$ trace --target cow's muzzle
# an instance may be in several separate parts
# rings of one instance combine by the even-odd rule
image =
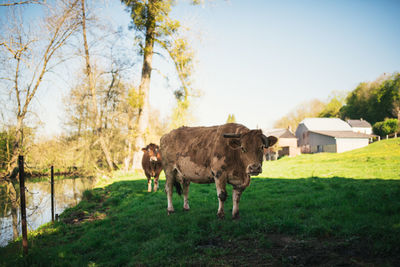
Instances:
[[[262,168],[261,164],[251,164],[253,165],[248,165],[247,170],[247,174],[252,175],[257,175],[261,173],[262,172]]]
[[[158,160],[156,156],[152,156],[151,158],[150,156],[150,161],[153,162],[157,162]]]

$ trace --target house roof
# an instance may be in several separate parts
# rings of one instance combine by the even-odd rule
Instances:
[[[305,127],[310,131],[352,131],[352,129],[349,124],[342,120],[338,118],[307,118],[300,122],[300,124],[304,124]]]
[[[362,119],[358,120],[347,120],[347,123],[352,127],[366,128],[370,128],[372,127],[370,123]]]
[[[268,136],[274,136],[278,138],[293,138],[297,139],[295,135],[289,130],[287,129],[283,129],[283,128],[281,129],[270,129],[262,130],[265,135]]]
[[[359,133],[351,131],[309,131],[315,133],[322,135],[338,138],[367,138],[367,139],[372,137],[374,136],[362,133]]]

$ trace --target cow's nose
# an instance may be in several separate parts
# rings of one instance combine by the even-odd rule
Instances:
[[[154,156],[150,158],[151,161],[155,161],[156,162],[157,161],[157,157]]]
[[[262,168],[261,164],[252,164],[254,165],[249,165],[248,169],[248,173],[253,174],[258,174],[262,172]]]

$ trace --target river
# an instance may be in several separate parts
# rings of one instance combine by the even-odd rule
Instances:
[[[28,231],[35,230],[44,224],[51,221],[51,206],[50,181],[35,182],[26,182],[25,185],[27,189],[26,196],[27,218]],[[59,214],[67,208],[77,205],[80,201],[85,190],[93,188],[94,183],[94,179],[88,178],[73,178],[69,179],[55,179],[54,189],[55,193],[55,214]],[[18,219],[18,226],[13,225],[13,218],[10,205],[5,203],[0,203],[0,246],[4,246],[13,240],[13,229],[18,231],[18,235],[21,235],[20,218],[20,210],[18,210],[17,215],[13,217]],[[5,194],[5,191],[0,191],[0,194]],[[0,201],[6,197],[0,196]]]

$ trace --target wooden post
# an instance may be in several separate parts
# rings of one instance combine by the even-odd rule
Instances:
[[[55,216],[54,201],[54,168],[55,167],[51,166],[51,219],[53,223],[54,221]]]
[[[22,233],[23,241],[22,239],[23,251],[24,255],[28,255],[28,250],[27,229],[26,212],[25,191],[25,183],[24,178],[25,180],[24,173],[24,159],[22,155],[21,154],[18,158],[19,175],[20,185],[20,198],[21,218]]]

